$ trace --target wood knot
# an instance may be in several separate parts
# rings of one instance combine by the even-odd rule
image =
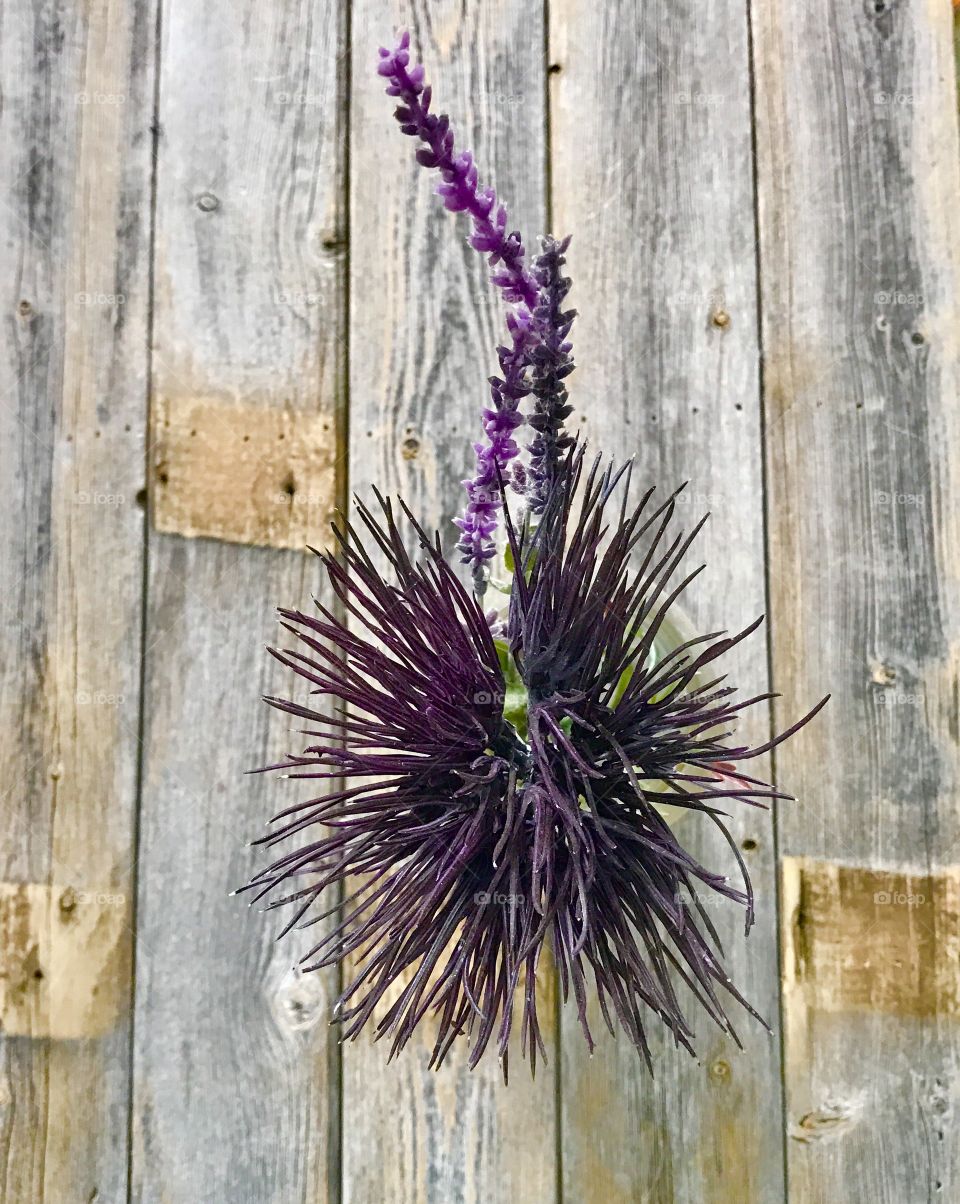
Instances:
[[[325,230],[320,237],[320,245],[323,251],[327,254],[338,254],[345,250],[346,246],[346,242],[342,235],[333,230]]]
[[[321,976],[315,973],[305,974],[296,966],[286,972],[275,995],[274,1013],[280,1026],[292,1032],[304,1031],[313,1027],[325,1011],[326,999],[323,989]]]
[[[730,1081],[732,1074],[731,1068],[728,1062],[723,1059],[719,1058],[710,1063],[708,1070],[708,1074],[712,1083],[717,1084],[724,1084]]]
[[[220,206],[220,201],[218,197],[210,191],[199,193],[196,199],[196,206],[203,212],[215,212]]]
[[[863,1106],[857,1101],[842,1102],[828,1101],[821,1107],[804,1114],[792,1128],[790,1134],[792,1139],[804,1144],[835,1140],[844,1136],[859,1120]]]
[[[730,323],[730,315],[722,308],[716,308],[711,315],[711,321],[714,326],[721,329],[728,327]]]
[[[894,684],[897,679],[897,674],[894,667],[884,662],[874,663],[871,669],[871,678],[872,682],[878,685],[887,686]]]

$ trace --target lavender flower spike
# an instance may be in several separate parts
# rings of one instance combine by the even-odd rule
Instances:
[[[561,274],[570,240],[569,236],[561,241],[550,238],[542,238],[542,251],[535,261],[533,271],[539,285],[539,301],[534,313],[534,322],[539,336],[530,354],[531,368],[531,390],[536,398],[535,413],[527,420],[537,433],[530,445],[529,503],[532,513],[541,514],[559,466],[574,439],[563,430],[563,423],[572,410],[564,380],[574,369],[572,345],[567,339],[576,311],[563,311],[562,306],[571,282]]]
[[[476,469],[474,477],[463,482],[468,495],[468,503],[463,517],[453,520],[463,533],[457,545],[464,563],[473,564],[474,589],[479,598],[484,594],[486,584],[484,566],[496,551],[493,537],[501,504],[501,483],[508,478],[508,465],[520,450],[512,434],[525,421],[518,408],[520,400],[531,391],[525,375],[536,339],[531,316],[526,307],[518,307],[506,317],[513,346],[497,348],[502,377],[490,377],[491,403],[483,412],[483,427],[489,443],[475,443]]]
[[[409,31],[403,31],[394,50],[380,49],[379,74],[390,80],[386,91],[401,100],[395,112],[403,133],[420,138],[426,144],[416,154],[420,165],[441,170],[443,181],[436,190],[449,211],[470,213],[474,228],[468,241],[473,248],[489,257],[492,280],[512,307],[506,318],[512,346],[498,348],[501,376],[491,378],[491,404],[483,411],[483,426],[488,442],[475,444],[476,464],[474,476],[463,482],[469,498],[463,517],[455,520],[462,532],[458,547],[464,563],[472,564],[475,592],[481,597],[485,589],[485,564],[495,553],[494,537],[500,506],[500,480],[508,478],[510,461],[520,452],[513,433],[524,420],[517,407],[530,390],[524,375],[536,340],[531,313],[541,303],[539,282],[523,267],[524,250],[519,232],[507,232],[507,214],[492,188],[479,188],[477,171],[470,152],[457,152],[447,116],[430,114],[431,88],[425,85],[422,65],[409,67]]]
[[[491,274],[491,281],[502,290],[508,303],[522,303],[531,311],[537,303],[539,286],[523,266],[524,250],[519,232],[507,232],[507,213],[492,187],[479,188],[477,171],[470,151],[456,152],[448,116],[430,114],[431,88],[424,84],[424,68],[420,63],[408,68],[410,32],[404,29],[393,51],[381,47],[378,74],[389,79],[387,94],[398,98],[400,103],[394,112],[403,133],[420,138],[425,144],[415,155],[423,167],[440,169],[444,181],[436,188],[448,211],[467,211],[473,220],[473,231],[469,239],[470,245],[479,252],[488,255],[491,268],[503,265]]]
[[[508,327],[513,335],[513,349],[497,348],[504,379],[491,377],[493,408],[484,411],[484,427],[490,445],[477,444],[477,474],[465,483],[469,500],[464,518],[455,520],[463,534],[458,546],[464,561],[474,565],[474,590],[480,598],[485,590],[484,563],[494,555],[493,534],[500,502],[501,482],[508,480],[507,464],[519,452],[511,433],[524,421],[516,409],[521,399],[532,391],[536,399],[535,413],[527,420],[536,433],[530,445],[531,458],[528,482],[521,463],[514,464],[513,483],[519,492],[528,494],[531,512],[541,514],[562,458],[573,442],[562,426],[572,410],[564,380],[575,368],[568,336],[576,312],[561,309],[571,282],[561,274],[570,237],[560,241],[548,237],[542,240],[542,251],[533,264],[533,274],[538,284],[538,301],[531,318],[523,309],[507,316]]]

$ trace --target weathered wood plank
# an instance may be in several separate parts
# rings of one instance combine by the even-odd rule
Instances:
[[[308,606],[319,579],[314,559],[303,554],[153,533],[150,542],[134,1100],[134,1192],[142,1201],[316,1201],[338,1199],[338,1055],[327,1021],[337,985],[333,972],[300,977],[291,971],[310,934],[273,942],[279,918],[260,914],[228,894],[265,863],[265,853],[243,847],[290,798],[290,783],[241,773],[297,747],[288,722],[258,701],[261,693],[282,693],[291,685],[261,648],[276,639],[275,605]],[[343,372],[344,258],[343,9],[313,0],[281,7],[172,0],[164,7],[156,227],[151,493],[188,478],[202,483],[203,468],[173,461],[189,452],[156,424],[205,398],[196,436],[220,454],[210,473],[229,478],[229,495],[242,499],[243,483],[267,505],[273,489],[259,490],[258,473],[284,468],[274,442],[307,413],[316,464],[334,463]],[[278,509],[291,505],[280,477],[273,499]],[[310,537],[321,542],[323,493]],[[224,436],[218,444],[211,431],[218,420]]]
[[[752,190],[748,32],[743,7],[726,3],[690,9],[665,3],[595,6],[561,0],[550,5],[551,169],[555,234],[574,233],[569,256],[573,303],[580,312],[573,333],[578,367],[571,380],[571,397],[593,446],[619,458],[635,454],[639,481],[669,489],[689,480],[680,513],[686,528],[708,510],[713,515],[690,561],[709,565],[687,604],[698,627],[736,630],[765,609],[755,250]],[[618,1201],[771,1201],[783,1199],[783,1178],[778,1043],[745,1015],[739,1027],[746,1048],[741,1052],[694,1010],[700,1061],[675,1049],[652,1015],[650,1027],[656,1075],[652,1082],[627,1040],[610,1041],[597,1011],[593,1026],[603,1039],[590,1060],[571,1006],[563,1015],[562,1114],[563,1199]],[[735,814],[730,828],[746,854],[757,889],[758,925],[744,942],[742,911],[729,903],[711,910],[723,938],[731,977],[771,1023],[777,1024],[776,914],[772,821],[762,811]],[[766,686],[765,638],[760,633],[728,659],[729,679],[753,694]],[[731,851],[696,817],[683,819],[682,838],[704,863],[736,875]],[[758,743],[766,734],[767,716],[759,708],[742,730]]]
[[[365,0],[353,6],[353,90],[351,100],[351,488],[368,497],[371,484],[402,493],[426,525],[438,524],[450,546],[457,536],[449,520],[463,503],[459,484],[469,463],[489,374],[496,369],[495,348],[502,337],[503,314],[476,254],[465,245],[466,228],[443,210],[391,117],[392,105],[375,73],[377,46],[391,40],[395,21],[408,26],[435,86],[436,108],[453,115],[461,144],[474,150],[484,178],[492,181],[529,239],[544,228],[543,32],[538,13],[525,4],[383,3]],[[510,1087],[504,1088],[494,1056],[469,1074],[464,1051],[455,1052],[436,1074],[426,1069],[431,1042],[427,1035],[387,1065],[388,1047],[361,1039],[344,1047],[343,1152],[344,1200],[365,1204],[371,1200],[436,1201],[553,1201],[555,1197],[555,1034],[546,1027],[550,1065],[539,1068],[534,1084],[518,1058],[511,1066]]]
[[[957,307],[960,290],[960,175],[949,5],[792,3],[754,3],[766,431],[774,685],[793,706],[831,689],[834,700],[812,728],[778,754],[778,770],[802,800],[779,814],[784,870],[785,1059],[789,1182],[794,1200],[855,1199],[904,1202],[955,1199],[960,1191],[960,1144],[950,1117],[960,1094],[956,1017],[935,969],[949,960],[956,927],[954,891],[939,888],[958,856],[957,688],[960,611],[958,584],[960,432]],[[825,977],[831,948],[844,950],[842,972]]]
[[[135,496],[142,485],[146,403],[151,87],[153,4],[99,0],[76,11],[48,2],[4,4],[0,13],[3,99],[0,109],[0,245],[4,339],[0,359],[0,475],[6,490],[0,514],[0,615],[0,782],[3,832],[0,972],[3,1000],[0,1087],[0,1198],[12,1201],[121,1200],[126,1196],[133,876],[132,859],[136,785],[143,521]]]
[[[154,462],[156,467],[153,516],[156,529],[188,536],[205,536],[239,543],[303,550],[318,531],[327,530],[335,508],[337,483],[336,450],[329,413],[313,410],[272,409],[256,403],[240,405],[233,399],[176,395],[156,398]]]

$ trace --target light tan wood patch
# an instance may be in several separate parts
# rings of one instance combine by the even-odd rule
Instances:
[[[336,441],[334,425],[328,414],[272,408],[209,397],[159,397],[157,404],[151,485],[153,521],[158,530],[190,537],[208,537],[236,543],[305,550],[307,544],[325,544],[336,499]]]
[[[800,857],[783,860],[784,971],[788,995],[799,992],[807,1008],[827,1012],[859,1011],[919,1017],[960,1015],[960,866],[951,866],[931,875],[844,865]]]
[[[0,1030],[4,1035],[62,1039],[88,1038],[109,1032],[129,1005],[130,950],[129,899],[107,889],[86,890],[60,885],[1,883],[0,888]]]

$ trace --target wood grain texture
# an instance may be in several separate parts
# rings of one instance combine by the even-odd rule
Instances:
[[[578,420],[595,448],[615,457],[636,456],[638,489],[654,483],[667,491],[688,480],[677,511],[686,530],[708,510],[713,516],[688,560],[691,568],[705,559],[708,568],[685,603],[700,630],[739,629],[764,610],[761,458],[748,36],[743,7],[725,3],[690,10],[666,3],[595,5],[559,0],[550,5],[551,136],[554,233],[575,235],[569,254],[572,303],[581,311],[572,331],[578,367],[569,384]],[[652,1081],[629,1042],[608,1039],[598,1012],[591,1014],[600,1047],[589,1059],[572,1006],[564,1012],[562,1083],[563,1199],[571,1201],[775,1201],[784,1198],[778,1043],[745,1015],[738,1024],[745,1050],[724,1039],[692,1005],[700,1060],[675,1049],[653,1015],[649,1027],[656,1074]],[[774,1026],[777,1020],[776,906],[771,817],[743,808],[732,817],[731,830],[745,852],[757,890],[758,923],[745,942],[741,909],[728,903],[712,908],[733,980]],[[700,817],[684,818],[679,837],[705,865],[736,875],[731,851]],[[765,646],[762,631],[725,660],[731,681],[750,695],[766,688]],[[767,714],[759,707],[741,730],[757,744],[767,736]]]
[[[145,732],[138,930],[134,1103],[134,1195],[140,1201],[312,1202],[338,1199],[338,1058],[328,1021],[337,981],[333,973],[300,976],[290,968],[308,946],[309,933],[274,944],[280,921],[229,895],[266,861],[265,852],[244,847],[291,798],[289,785],[271,777],[243,777],[243,771],[278,759],[299,745],[288,721],[258,702],[260,693],[286,693],[292,686],[262,649],[277,638],[276,605],[307,606],[320,580],[315,561],[305,555],[153,533],[149,548]],[[229,447],[253,409],[271,412],[258,429],[280,431],[306,413],[330,430],[317,452],[335,463],[338,413],[332,403],[343,391],[344,11],[315,0],[280,7],[173,0],[164,7],[160,87],[152,394],[174,407],[200,397],[217,397],[224,445]],[[245,458],[239,465],[253,487],[258,466]],[[275,450],[268,440],[259,462],[269,463]],[[161,468],[151,454],[155,491]],[[319,528],[309,534],[319,544],[327,533]]]
[[[146,393],[152,4],[96,0],[81,11],[46,2],[3,4],[0,13],[3,94],[0,112],[0,247],[4,336],[0,353],[0,476],[6,489],[0,519],[2,579],[0,661],[0,756],[5,1000],[0,1077],[0,1199],[13,1202],[121,1200],[126,1196],[129,1056],[132,866],[136,781],[143,516],[135,501],[142,479]]]
[[[412,140],[401,137],[375,69],[377,46],[390,40],[396,23],[411,28],[415,52],[427,62],[437,110],[451,113],[460,146],[474,149],[483,179],[493,182],[528,241],[544,229],[543,34],[538,11],[520,2],[387,4],[377,0],[360,0],[352,15],[350,408],[351,414],[350,488],[367,498],[372,484],[401,493],[426,526],[438,525],[450,547],[457,537],[450,521],[462,504],[461,487],[487,393],[486,378],[496,368],[495,347],[502,338],[503,312],[476,253],[466,246],[467,225],[442,210],[429,177],[414,163]],[[438,1073],[426,1070],[431,1041],[427,1033],[388,1066],[386,1046],[361,1039],[344,1047],[343,1146],[344,1200],[359,1204],[374,1200],[496,1203],[515,1199],[536,1204],[556,1199],[555,1060],[549,991],[544,992],[549,1065],[539,1068],[535,1083],[514,1053],[509,1087],[504,1088],[496,1058],[489,1057],[471,1074],[463,1050],[453,1052]]]
[[[960,668],[957,492],[960,452],[957,305],[960,294],[960,175],[949,5],[889,2],[794,5],[778,2],[753,4],[756,71],[768,506],[774,685],[794,706],[832,690],[833,702],[809,730],[778,753],[778,773],[800,796],[800,805],[780,813],[781,846],[786,855],[842,862],[849,868],[835,887],[863,917],[861,942],[851,942],[844,968],[848,1007],[825,1006],[828,984],[784,1000],[789,1194],[797,1201],[855,1199],[905,1202],[956,1199],[960,1190],[960,1144],[951,1118],[960,1098],[958,1025],[930,976],[923,1005],[890,1010],[891,980],[907,1003],[914,966],[875,965],[895,955],[870,916],[878,875],[895,882],[937,880],[958,853],[958,672]],[[949,892],[932,908],[907,901],[890,905],[908,957],[948,959],[955,926]],[[782,914],[787,972],[819,909],[814,896]],[[904,945],[902,929],[913,926],[916,936]]]

